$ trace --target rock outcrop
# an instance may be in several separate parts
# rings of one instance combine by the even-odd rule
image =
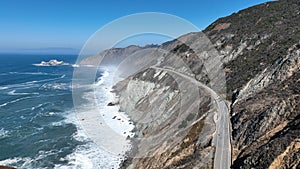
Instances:
[[[63,61],[59,61],[55,59],[51,60],[47,62],[46,61],[42,61],[42,62],[38,64],[33,64],[36,66],[56,66],[69,65],[68,63],[64,63]]]

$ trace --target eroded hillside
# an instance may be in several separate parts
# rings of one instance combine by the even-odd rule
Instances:
[[[232,168],[300,168],[300,86],[300,0],[281,0],[258,5],[235,13],[230,16],[219,19],[204,30],[204,34],[210,39],[214,48],[218,50],[218,54],[209,48],[204,49],[202,38],[203,33],[191,33],[155,48],[169,51],[173,55],[161,53],[159,66],[173,65],[177,71],[188,74],[213,89],[230,103],[231,138],[232,148]],[[170,135],[168,126],[174,125],[178,133],[185,131],[187,138],[167,149],[168,143],[165,139],[160,141],[165,146],[160,147],[154,144],[151,152],[152,156],[137,158],[129,158],[123,164],[122,168],[212,168],[215,148],[212,142],[212,132],[214,128],[213,116],[216,110],[212,100],[203,89],[196,91],[201,96],[197,99],[186,99],[188,104],[197,103],[199,107],[198,112],[188,110],[180,112],[178,105],[181,96],[178,87],[170,75],[151,69],[147,69],[139,73],[129,77],[116,86],[116,92],[124,99],[120,103],[122,110],[127,111],[132,118],[143,116],[147,117],[158,116],[163,118],[157,120],[158,126],[151,123],[138,124],[136,128],[137,132],[137,137],[144,138],[154,133]],[[180,113],[192,113],[199,114],[190,119],[184,129],[180,129],[181,123],[174,123],[174,117]],[[176,65],[178,60],[174,60],[173,54],[180,58],[187,66],[189,71]],[[135,155],[139,153],[138,147],[131,155]],[[141,110],[147,114],[138,114],[137,109]],[[130,51],[129,55],[143,49]],[[223,71],[225,76],[225,82],[222,78]]]

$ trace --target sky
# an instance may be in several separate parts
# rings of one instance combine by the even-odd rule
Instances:
[[[114,20],[127,15],[144,12],[160,12],[175,15],[187,20],[202,30],[218,18],[226,16],[243,9],[254,5],[266,2],[266,0],[236,0],[232,1],[216,0],[126,0],[2,0],[0,3],[0,51],[11,50],[23,50],[47,48],[49,49],[66,48],[70,48],[80,50],[92,34],[105,25]],[[154,41],[154,43],[159,43],[159,41]]]

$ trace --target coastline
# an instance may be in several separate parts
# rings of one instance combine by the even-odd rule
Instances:
[[[137,130],[137,127],[135,126],[136,122],[135,122],[130,118],[129,114],[124,111],[121,110],[119,100],[121,96],[120,95],[120,90],[119,92],[116,88],[117,84],[122,83],[120,80],[118,83],[112,86],[112,90],[111,93],[115,96],[113,97],[119,101],[116,102],[111,105],[118,108],[118,112],[121,112],[125,114],[129,119],[129,124],[131,124],[134,126],[130,132],[131,132],[131,137],[129,134],[126,139],[129,141],[130,147],[123,155],[123,161],[122,159],[119,165],[119,169],[124,169],[130,165],[131,163],[131,161],[134,157],[137,151],[138,146],[136,145],[138,144],[135,140],[134,138],[137,136],[135,131]],[[111,101],[109,104],[112,103]]]
[[[101,77],[97,79],[93,86],[93,90],[83,95],[83,99],[88,99],[89,104],[83,106],[81,110],[77,111],[77,117],[85,135],[93,141],[98,148],[107,154],[109,154],[114,160],[107,160],[113,163],[109,166],[102,165],[97,164],[97,165],[105,168],[118,167],[122,164],[126,157],[127,152],[131,150],[132,145],[130,140],[127,139],[134,136],[132,132],[134,125],[125,112],[120,111],[120,107],[117,103],[109,106],[109,103],[116,102],[117,96],[114,92],[113,87],[114,67],[103,67],[99,70],[104,70]]]

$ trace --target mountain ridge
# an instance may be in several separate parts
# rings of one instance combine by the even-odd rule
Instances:
[[[299,87],[300,81],[300,0],[281,0],[260,4],[219,19],[207,27],[203,32],[210,40],[214,48],[218,50],[219,55],[215,55],[222,61],[223,65],[214,72],[208,71],[203,60],[203,55],[199,56],[191,46],[202,47],[199,41],[203,33],[191,33],[169,42],[163,44],[157,48],[170,50],[170,55],[161,55],[165,63],[174,64],[180,69],[180,65],[176,65],[176,59],[172,60],[174,55],[181,58],[189,68],[197,80],[213,87],[218,87],[217,81],[220,77],[219,72],[224,70],[226,79],[226,91],[220,90],[219,94],[224,96],[230,104],[231,137],[232,149],[232,168],[300,168],[300,91]],[[142,158],[129,158],[123,163],[122,168],[212,168],[214,159],[212,155],[216,150],[212,143],[213,137],[209,131],[215,128],[211,123],[212,115],[216,110],[214,104],[203,91],[199,89],[201,105],[193,120],[205,119],[201,122],[201,130],[194,130],[200,126],[197,122],[184,130],[188,133],[185,141],[168,150],[164,150],[157,148],[153,156]],[[114,87],[121,98],[120,106],[126,111],[130,112],[130,116],[134,117],[140,115],[131,108],[136,107],[143,109],[145,114],[154,115],[150,110],[149,99],[158,106],[164,101],[155,95],[165,98],[171,95],[175,97],[166,102],[168,106],[178,103],[177,85],[170,83],[173,79],[161,71],[149,69],[129,77]],[[136,129],[138,137],[145,138],[158,129],[150,123],[137,125]],[[170,114],[168,121],[179,112],[176,106],[165,113]],[[121,57],[125,57],[141,49],[126,52]],[[122,98],[134,97],[136,101],[128,101]],[[167,127],[167,123],[160,120],[156,122]],[[206,60],[213,61],[214,56],[207,56]],[[168,89],[163,88],[158,84],[167,84]],[[160,90],[166,90],[165,96],[161,94]],[[147,96],[142,88],[147,88]],[[161,79],[156,78],[157,73]],[[132,96],[135,91],[136,95]]]

